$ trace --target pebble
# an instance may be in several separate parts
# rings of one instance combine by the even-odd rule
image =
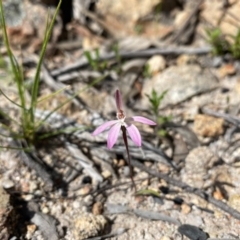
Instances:
[[[199,135],[205,137],[216,137],[222,135],[224,131],[224,120],[221,118],[217,118],[210,116],[202,114],[198,114],[195,116],[194,123],[194,132]]]
[[[160,94],[167,89],[168,91],[161,103],[161,107],[165,107],[169,104],[177,104],[187,99],[198,94],[208,91],[217,87],[218,85],[217,81],[212,76],[212,74],[207,71],[203,71],[199,66],[195,64],[190,65],[176,66],[171,66],[154,76],[150,79],[144,83],[143,88],[142,96],[141,100],[137,103],[136,107],[140,109],[149,109],[149,100],[145,94],[151,95],[152,90],[155,89],[159,95]]]
[[[197,59],[196,56],[192,55],[188,55],[184,54],[182,55],[180,55],[177,59],[177,65],[180,66],[190,64],[196,62]]]
[[[208,239],[208,234],[204,232],[199,228],[198,227],[187,224],[185,224],[181,225],[178,229],[179,233],[187,237],[192,240],[204,240]]]
[[[118,167],[126,166],[124,165],[126,164],[125,161],[122,159],[120,159],[118,163]]]
[[[96,236],[102,233],[105,228],[107,224],[107,220],[103,217],[105,216],[99,215],[88,214],[84,216],[79,216],[72,221],[72,230],[74,238],[73,239],[81,240]]]
[[[24,195],[23,198],[24,200],[29,201],[33,199],[33,195],[31,194],[26,194],[28,195]]]
[[[214,57],[212,62],[212,66],[216,68],[221,66],[223,60],[222,57],[217,56],[215,57]]]
[[[29,191],[31,192],[35,192],[35,191],[38,187],[37,183],[35,182],[30,182],[29,187]]]
[[[62,205],[53,205],[51,208],[51,214],[55,215],[59,215],[58,216],[62,214],[63,213],[63,209]]]
[[[223,194],[219,188],[217,187],[215,191],[213,193],[213,197],[218,200],[223,200],[224,198]]]
[[[218,157],[207,147],[197,147],[190,151],[185,160],[185,166],[183,170],[181,172],[183,182],[187,183],[188,184],[193,187],[201,188],[204,187],[206,176],[207,178],[209,169],[212,169],[215,163],[218,162]]]
[[[233,194],[235,195],[231,195],[229,198],[229,205],[238,211],[240,211],[240,195],[238,194]]]
[[[93,204],[93,196],[91,195],[87,195],[86,198],[85,196],[83,200],[86,205],[89,206]]]
[[[103,204],[101,202],[97,202],[95,203],[94,204],[92,209],[92,213],[95,215],[101,215],[103,212]]]
[[[31,225],[27,225],[27,228],[26,239],[30,239],[28,240],[32,239],[33,235],[33,234],[36,230],[37,226],[36,228],[36,225],[32,224]]]
[[[37,196],[42,196],[43,194],[42,190],[39,189],[37,190],[33,193]]]
[[[123,173],[125,177],[129,177],[130,175],[130,168],[127,166],[126,165],[123,169]]]
[[[80,189],[79,193],[80,195],[84,195],[88,194],[91,190],[91,186],[87,186],[89,185],[85,186],[84,187]]]
[[[106,170],[104,170],[101,174],[105,180],[106,179],[107,179],[112,176],[112,173],[110,171]]]
[[[5,189],[10,189],[14,187],[15,185],[13,181],[9,179],[4,179],[2,182],[2,187]]]
[[[80,202],[76,200],[76,202],[75,200],[72,204],[73,208],[78,209],[82,206],[81,205]]]
[[[218,74],[220,78],[223,78],[229,75],[233,75],[236,74],[236,69],[234,65],[232,64],[226,64],[224,65],[218,69]]]
[[[48,214],[49,212],[49,208],[45,206],[45,207],[42,208],[42,212],[45,214]]]
[[[160,240],[171,240],[173,239],[167,236],[163,236]]]
[[[150,74],[154,75],[163,70],[166,68],[166,61],[163,56],[159,55],[155,55],[151,57],[147,62],[149,69],[148,69]]]
[[[191,207],[187,204],[183,203],[181,206],[181,211],[183,214],[187,214],[191,212]]]

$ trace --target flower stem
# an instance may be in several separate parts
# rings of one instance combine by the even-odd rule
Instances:
[[[127,161],[130,169],[130,176],[133,186],[136,192],[136,187],[133,177],[133,168],[131,164],[131,158],[129,153],[128,142],[127,138],[126,129],[124,126],[121,126],[122,134],[124,142],[127,152],[127,159],[128,157]]]

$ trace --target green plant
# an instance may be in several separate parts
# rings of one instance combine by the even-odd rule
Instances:
[[[237,36],[229,36],[233,39],[233,43],[234,44],[230,45],[230,51],[232,54],[234,58],[239,59],[240,57],[240,29],[239,29],[236,35]]]
[[[56,19],[62,0],[60,0],[56,10],[51,21],[50,21],[48,17],[46,24],[46,29],[38,63],[37,64],[36,71],[33,82],[32,86],[28,87],[26,86],[22,67],[20,67],[11,50],[7,33],[2,3],[2,1],[0,0],[0,12],[1,24],[3,33],[4,41],[12,70],[12,76],[13,80],[16,85],[18,93],[19,101],[14,101],[6,95],[2,89],[0,89],[0,92],[10,103],[15,105],[20,111],[20,121],[13,118],[6,112],[0,109],[0,115],[8,121],[2,122],[1,123],[0,127],[5,130],[4,134],[2,133],[0,134],[4,137],[8,137],[8,134],[5,134],[5,132],[9,133],[13,139],[18,139],[22,140],[27,143],[30,148],[34,146],[35,142],[39,139],[42,139],[48,136],[57,135],[56,130],[52,133],[50,132],[44,136],[39,135],[40,131],[47,120],[51,115],[73,99],[81,92],[105,78],[105,76],[95,80],[85,88],[81,89],[75,94],[60,105],[54,109],[43,119],[39,120],[36,116],[37,104],[44,99],[38,99],[39,92],[40,76],[40,72],[46,49],[48,43],[50,38],[55,19]],[[30,93],[30,102],[25,94],[29,91]],[[53,96],[62,91],[62,90],[56,92],[49,95]],[[63,132],[62,128],[59,133]],[[45,99],[50,97],[46,96]]]
[[[134,26],[134,31],[137,32],[135,33],[139,35],[143,33],[143,29],[144,30],[142,25],[140,24],[136,24],[135,28]]]
[[[235,36],[231,35],[228,35],[224,36],[219,28],[214,28],[216,29],[208,29],[206,30],[208,37],[208,42],[209,42],[213,49],[213,54],[218,55],[222,55],[225,53],[230,53],[235,59],[239,59],[240,57],[240,28],[238,31],[236,35]]]
[[[168,90],[163,91],[161,94],[158,94],[154,88],[151,93],[151,95],[147,94],[146,95],[150,103],[152,112],[155,116],[156,120],[158,124],[158,128],[157,131],[158,135],[163,136],[165,136],[167,133],[165,129],[160,127],[163,125],[163,124],[170,121],[172,117],[170,116],[160,116],[159,113],[159,108],[161,104],[162,101],[166,95],[168,91]]]
[[[105,61],[100,61],[100,57],[99,50],[98,48],[94,50],[95,56],[95,58],[93,57],[91,52],[89,51],[85,51],[84,54],[93,70],[98,71],[102,71],[106,69],[107,67],[107,62]]]
[[[36,123],[35,112],[37,105],[37,100],[39,87],[40,77],[40,71],[43,60],[48,42],[50,38],[55,19],[56,19],[62,0],[60,0],[52,20],[50,22],[48,17],[46,25],[46,29],[44,37],[43,44],[37,66],[33,84],[31,91],[31,99],[29,104],[27,101],[26,94],[26,90],[24,80],[23,71],[21,67],[20,67],[11,50],[7,33],[6,28],[5,19],[3,9],[2,1],[0,1],[0,12],[1,22],[3,33],[4,41],[10,61],[11,66],[13,74],[14,81],[16,84],[18,92],[20,103],[18,104],[12,101],[5,95],[4,96],[12,103],[19,107],[21,111],[21,121],[20,119],[21,130],[20,136],[30,142],[34,141],[36,130]],[[8,118],[9,120],[18,124],[16,121],[1,110],[0,113],[4,116]],[[8,130],[15,136],[10,128]],[[2,94],[4,94],[2,90]]]
[[[163,91],[160,95],[157,93],[155,89],[153,89],[151,93],[151,95],[147,94],[146,95],[149,100],[149,101],[151,105],[151,109],[153,112],[156,118],[160,117],[159,116],[159,110],[158,112],[161,103],[166,94],[167,94],[168,90]]]
[[[144,65],[143,74],[144,77],[149,78],[153,75],[151,74],[150,70],[150,66],[148,63]]]
[[[219,28],[214,28],[216,29],[206,29],[206,31],[208,38],[207,40],[212,47],[214,49],[212,50],[214,55],[221,55],[225,53],[229,50],[229,42],[227,41]]]

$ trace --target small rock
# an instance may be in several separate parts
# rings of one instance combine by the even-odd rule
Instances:
[[[177,65],[180,66],[187,65],[192,63],[196,63],[197,58],[195,58],[197,57],[193,55],[189,55],[183,54],[184,55],[180,55],[177,59]]]
[[[122,159],[120,159],[118,163],[118,167],[121,167],[126,165],[126,162]]]
[[[138,0],[131,0],[133,1],[125,0],[119,0],[115,3],[114,3],[110,0],[100,0],[102,1],[98,1],[97,7],[97,11],[103,16],[105,17],[105,21],[107,21],[108,25],[113,26],[115,26],[115,32],[119,32],[120,26],[125,27],[125,31],[130,28],[134,28],[136,21],[137,21],[152,12],[154,8],[156,5],[161,3],[163,1],[156,0],[152,0],[150,1],[146,0],[142,0],[140,5]],[[116,23],[118,27],[116,30]],[[109,21],[111,21],[111,25],[110,23]]]
[[[23,199],[27,201],[29,201],[33,199],[33,195],[31,194],[27,194],[23,196]]]
[[[223,200],[224,198],[223,194],[218,187],[217,187],[215,191],[213,193],[213,197],[218,200]]]
[[[81,216],[80,216],[72,221],[72,230],[74,237],[75,240],[81,240],[92,237],[97,236],[102,234],[107,224],[107,220],[101,215],[96,215],[96,216],[92,214],[87,214],[89,215]]]
[[[81,203],[79,201],[75,200],[72,204],[73,208],[78,209],[81,207]]]
[[[84,186],[84,187],[80,189],[79,193],[80,195],[84,195],[88,194],[91,190],[91,186]]]
[[[149,186],[149,179],[147,179],[143,181],[142,180],[141,185],[142,187],[146,187]]]
[[[163,236],[160,240],[173,240],[171,238],[167,236]]]
[[[213,78],[211,74],[207,71],[202,70],[199,66],[195,64],[190,65],[176,66],[171,66],[164,70],[163,72],[159,73],[149,80],[144,82],[142,95],[142,99],[137,103],[136,107],[140,109],[148,109],[150,105],[148,98],[145,94],[151,95],[152,90],[155,89],[159,95],[160,94],[167,89],[168,91],[161,103],[161,107],[165,107],[169,104],[177,104],[193,96],[214,88],[218,85],[217,81]]]
[[[84,176],[82,180],[82,184],[91,184],[92,182],[92,178],[89,176]]]
[[[37,183],[35,182],[30,182],[29,186],[29,190],[32,194],[33,191],[34,193],[35,191],[38,187]]]
[[[97,202],[95,203],[94,204],[92,210],[93,214],[96,215],[101,215],[103,211],[103,206],[101,202]]]
[[[14,187],[15,185],[13,181],[9,179],[4,179],[2,182],[2,187],[5,189],[10,189]]]
[[[107,170],[105,170],[100,174],[102,175],[104,179],[106,179],[112,176],[111,172]]]
[[[220,67],[223,61],[223,58],[220,56],[216,56],[213,58],[212,65],[214,68]]]
[[[240,195],[236,194],[232,195],[229,197],[229,205],[238,211],[240,211]]]
[[[45,206],[46,207],[43,207],[42,211],[44,214],[48,214],[49,212],[49,208]]]
[[[193,106],[189,106],[186,110],[185,112],[184,110],[183,116],[184,120],[191,121],[193,121],[196,115],[198,114],[199,110],[199,106],[195,106],[197,105]]]
[[[27,225],[27,228],[26,239],[30,239],[28,240],[33,239],[33,234],[36,230],[37,226],[36,228],[36,225],[32,224],[31,225]]]
[[[234,65],[232,64],[227,64],[225,65],[224,65],[218,69],[218,74],[220,78],[223,78],[227,76],[228,75],[232,75],[236,74],[236,69]]]
[[[220,118],[216,118],[211,116],[200,114],[199,114],[195,116],[194,125],[194,129],[195,133],[201,136],[206,137],[216,137],[224,133],[224,120]]]
[[[185,167],[182,172],[181,170],[182,180],[191,186],[195,187],[200,188],[204,187],[205,180],[208,175],[209,168],[210,170],[218,160],[218,157],[207,147],[197,147],[189,152],[189,153],[185,160]]]
[[[185,224],[181,225],[178,229],[179,233],[187,237],[192,240],[204,240],[208,239],[208,234],[204,232],[199,228],[198,227],[187,224]]]
[[[144,201],[146,198],[144,196],[138,195],[134,197],[136,203],[139,204],[143,202],[144,202]]]
[[[154,75],[163,70],[166,68],[166,62],[163,56],[159,55],[155,55],[151,57],[147,62],[147,63],[149,67],[149,73],[153,75]]]
[[[191,207],[187,204],[183,203],[181,206],[181,211],[183,214],[187,214],[191,212]]]
[[[183,199],[179,197],[175,197],[173,200],[174,204],[178,205],[182,205],[184,201]]]
[[[86,195],[88,196],[84,197],[84,200],[83,200],[86,205],[89,206],[93,204],[93,196],[91,195]]]
[[[125,177],[130,177],[131,171],[129,167],[130,166],[125,166],[123,169],[123,173]]]

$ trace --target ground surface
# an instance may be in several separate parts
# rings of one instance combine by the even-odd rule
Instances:
[[[92,239],[145,240],[160,239],[205,239],[209,238],[240,239],[240,167],[239,160],[240,148],[239,139],[240,63],[229,54],[213,56],[206,38],[206,27],[219,26],[223,33],[236,35],[238,28],[236,21],[240,7],[240,1],[181,1],[146,1],[124,0],[112,1],[102,0],[95,4],[85,4],[80,1],[73,1],[74,11],[73,20],[65,26],[60,17],[54,27],[52,38],[49,44],[41,74],[40,98],[67,86],[66,90],[39,103],[36,115],[40,119],[78,91],[77,98],[66,104],[49,118],[45,127],[39,134],[55,130],[65,130],[64,134],[59,135],[36,142],[36,149],[29,154],[18,150],[1,150],[0,155],[0,211],[0,239],[64,239],[69,240]],[[136,148],[129,139],[136,193],[132,185],[124,145],[120,136],[116,145],[109,151],[106,147],[107,132],[95,137],[91,135],[94,129],[105,121],[116,119],[116,109],[114,95],[117,88],[123,95],[124,108],[127,116],[140,115],[158,121],[151,110],[151,106],[146,94],[151,95],[153,88],[159,94],[168,89],[159,109],[159,116],[168,117],[168,121],[155,127],[138,124],[143,141],[142,149]],[[45,25],[41,24],[46,17],[46,5],[25,1],[15,18],[7,24],[8,34],[16,57],[23,62],[26,83],[30,85],[34,75]],[[18,102],[19,98],[9,70],[4,65],[1,69],[1,88],[11,100]],[[0,94],[0,108],[20,123],[20,110]],[[18,142],[2,137],[1,144],[15,146]],[[1,122],[20,132],[20,128],[1,117]],[[87,50],[96,61],[85,59]],[[101,79],[98,83],[88,87],[93,80]],[[3,46],[1,50],[5,60],[6,52]],[[159,130],[164,130],[165,135],[159,134]],[[1,135],[7,132],[1,128]],[[30,98],[30,91],[26,94]],[[6,7],[8,14],[10,8]],[[74,128],[78,130],[69,132]]]

